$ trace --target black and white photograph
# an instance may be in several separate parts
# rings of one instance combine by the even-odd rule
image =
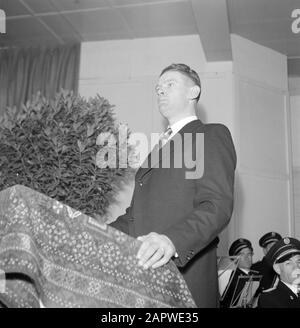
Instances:
[[[202,311],[209,308],[236,314],[234,308],[260,312],[264,309],[300,308],[300,0],[0,0],[0,308],[4,313],[6,308],[99,308],[97,323],[133,326],[140,324],[200,324]]]

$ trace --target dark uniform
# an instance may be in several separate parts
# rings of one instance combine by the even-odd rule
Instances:
[[[289,287],[287,287],[284,283],[280,281],[277,286],[277,287],[266,291],[261,294],[258,300],[258,307],[261,308],[300,308],[300,296],[296,296]]]
[[[263,291],[260,295],[258,301],[258,308],[300,308],[300,295],[295,294],[293,291],[280,280],[277,286],[268,290]],[[266,255],[266,260],[272,267],[276,263],[282,263],[286,261],[295,255],[300,254],[300,241],[294,238],[284,238],[279,241],[275,243]]]
[[[251,270],[255,271],[258,275],[262,275],[262,277],[260,281],[260,284],[257,290],[256,295],[257,295],[263,291],[268,289],[272,287],[274,284],[276,280],[277,275],[266,259],[264,256],[262,260],[255,263],[251,266]]]
[[[238,294],[239,296],[244,287],[247,280],[245,279],[239,279],[240,276],[250,276],[254,274],[251,270],[248,274],[243,271],[238,267],[231,275],[229,281],[230,285],[225,289],[225,296],[221,299],[220,303],[220,307],[225,308],[232,307],[236,306],[239,299]],[[250,241],[246,239],[241,238],[233,242],[229,250],[229,256],[235,256],[239,255],[240,251],[245,248],[253,249]]]
[[[276,273],[266,259],[265,255],[262,260],[255,263],[251,266],[251,270],[256,271],[257,271],[257,274],[262,275],[262,279],[261,279],[259,287],[256,293],[257,296],[260,293],[264,290],[271,288],[274,284],[276,280],[277,275]],[[260,247],[265,248],[268,244],[276,242],[281,239],[282,239],[281,235],[275,232],[269,232],[261,237],[259,241],[259,243]]]

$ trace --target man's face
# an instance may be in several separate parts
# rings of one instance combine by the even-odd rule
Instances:
[[[253,251],[249,248],[243,248],[238,255],[239,257],[238,267],[241,268],[246,269],[250,269],[250,268],[252,264]]]
[[[292,284],[300,284],[300,255],[295,255],[288,260],[282,263],[280,263],[274,264],[274,269],[280,276],[281,280],[287,283]]]
[[[161,114],[168,119],[180,116],[189,103],[190,101],[189,94],[190,96],[190,90],[193,86],[193,82],[187,77],[183,74],[179,72],[175,71],[167,71],[160,77],[158,83],[156,87],[156,91],[158,98],[158,107]]]

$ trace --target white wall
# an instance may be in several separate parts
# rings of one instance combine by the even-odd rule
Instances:
[[[262,251],[258,244],[259,238],[268,231],[276,231],[284,235],[294,235],[294,227],[292,185],[292,174],[290,139],[289,98],[287,83],[287,61],[286,57],[272,50],[235,35],[231,35],[232,44],[235,85],[236,126],[238,127],[236,144],[238,156],[238,162],[236,186],[236,198],[235,216],[233,221],[235,238],[244,237],[252,240],[256,260],[263,256]]]
[[[115,41],[91,42],[82,44],[81,63],[79,87],[80,94],[87,97],[94,96],[98,93],[108,99],[110,103],[116,106],[117,119],[123,123],[127,123],[132,132],[143,132],[149,136],[151,132],[162,132],[164,123],[158,111],[154,89],[158,76],[162,69],[172,63],[181,62],[189,65],[198,72],[202,81],[202,94],[199,105],[199,117],[204,122],[219,122],[228,126],[235,139],[235,134],[233,96],[233,86],[232,63],[228,62],[206,63],[200,39],[197,35],[154,38]],[[130,201],[134,185],[130,185],[120,196],[120,202],[111,206],[110,215],[112,219],[123,213]],[[226,253],[228,248],[228,235],[226,230],[222,236],[220,246],[221,253]]]
[[[292,148],[293,170],[293,175],[294,197],[294,204],[295,226],[295,236],[300,239],[300,77],[289,78],[290,105],[291,115],[292,143]]]

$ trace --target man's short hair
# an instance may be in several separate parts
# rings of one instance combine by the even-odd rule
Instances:
[[[195,85],[199,86],[200,90],[199,94],[196,99],[198,103],[198,101],[200,97],[201,91],[201,82],[199,76],[196,72],[197,71],[192,70],[188,65],[179,63],[174,63],[170,65],[163,69],[160,75],[161,76],[168,71],[176,71],[181,73],[186,76],[195,83]]]

